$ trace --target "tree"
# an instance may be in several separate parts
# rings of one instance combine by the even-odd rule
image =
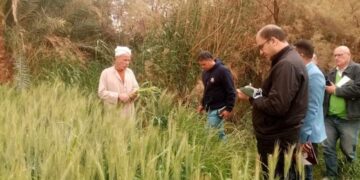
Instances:
[[[270,0],[272,1],[266,0],[257,0],[257,2],[267,10],[270,14],[274,22],[274,24],[279,24],[280,22],[279,16],[281,7],[282,6],[285,4],[284,0]]]
[[[41,67],[37,66],[48,59],[55,60],[68,60],[85,62],[93,53],[99,55],[97,44],[98,41],[105,42],[114,42],[117,37],[112,28],[109,9],[111,6],[110,1],[88,0],[90,1],[78,0],[0,0],[0,59],[0,82],[7,82],[13,78],[18,85],[18,80],[22,81],[24,74],[23,69],[28,69],[29,75],[33,72],[40,72]],[[6,33],[6,40],[3,34]]]
[[[6,1],[1,1],[0,6],[0,84],[2,84],[7,83],[11,81],[13,76],[13,64],[6,50],[5,45],[4,31],[5,29],[5,17],[4,12]]]

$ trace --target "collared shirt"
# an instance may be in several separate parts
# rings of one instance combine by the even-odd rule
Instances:
[[[291,50],[291,47],[289,46],[287,46],[285,47],[276,54],[271,58],[271,64],[272,68],[276,63],[278,63],[279,60],[281,60],[281,58],[284,54],[290,50]]]
[[[123,106],[123,112],[125,113],[129,113],[134,110],[134,105],[133,101],[127,102],[124,103],[118,100],[120,95],[128,95],[133,92],[137,90],[139,87],[138,83],[132,70],[128,68],[126,68],[125,73],[124,80],[121,79],[119,75],[114,66],[112,66],[102,71],[99,82],[98,93],[99,97],[103,100],[105,104],[109,105],[113,105],[122,104]]]
[[[337,95],[333,94],[331,95],[330,96],[329,111],[329,115],[333,115],[338,117],[342,119],[347,119],[346,101],[345,100],[343,97],[335,96]],[[340,73],[339,74],[339,69],[338,71],[335,78],[335,83],[337,83],[340,81],[342,77],[341,76],[342,72]],[[345,67],[344,71],[346,69]]]
[[[337,72],[340,77],[342,77],[342,73],[345,71],[348,66],[349,65],[346,66],[342,69],[341,69],[338,67],[336,67]]]

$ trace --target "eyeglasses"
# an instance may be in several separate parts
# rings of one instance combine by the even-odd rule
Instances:
[[[339,53],[341,54],[334,54],[334,57],[340,57],[344,55],[345,54]]]
[[[261,50],[262,50],[265,44],[268,43],[270,39],[267,40],[263,43],[257,46],[258,49]]]

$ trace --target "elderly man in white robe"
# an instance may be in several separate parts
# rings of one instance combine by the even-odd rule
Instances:
[[[103,70],[100,77],[98,91],[98,95],[103,101],[106,106],[115,107],[120,107],[121,111],[121,118],[133,118],[135,114],[134,101],[138,95],[137,91],[139,87],[138,83],[132,70],[128,67],[131,61],[131,51],[128,47],[120,46],[116,46],[115,53],[114,64],[110,67]]]

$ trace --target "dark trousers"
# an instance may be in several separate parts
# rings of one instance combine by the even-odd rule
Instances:
[[[279,157],[275,171],[275,176],[281,177],[279,178],[282,179],[299,179],[296,173],[296,165],[295,158],[293,158],[291,164],[290,169],[288,175],[288,177],[284,177],[284,155],[292,145],[295,145],[294,154],[295,155],[297,148],[298,138],[298,134],[293,133],[296,135],[291,135],[283,137],[281,137],[277,139],[265,139],[257,138],[257,147],[260,158],[262,164],[262,168],[264,175],[264,179],[268,179],[268,156],[269,154],[273,154],[275,146],[278,142],[279,146]]]
[[[305,180],[312,180],[313,178],[313,165],[305,165]],[[316,143],[312,143],[312,145],[314,149],[316,157],[318,157],[318,144]]]

